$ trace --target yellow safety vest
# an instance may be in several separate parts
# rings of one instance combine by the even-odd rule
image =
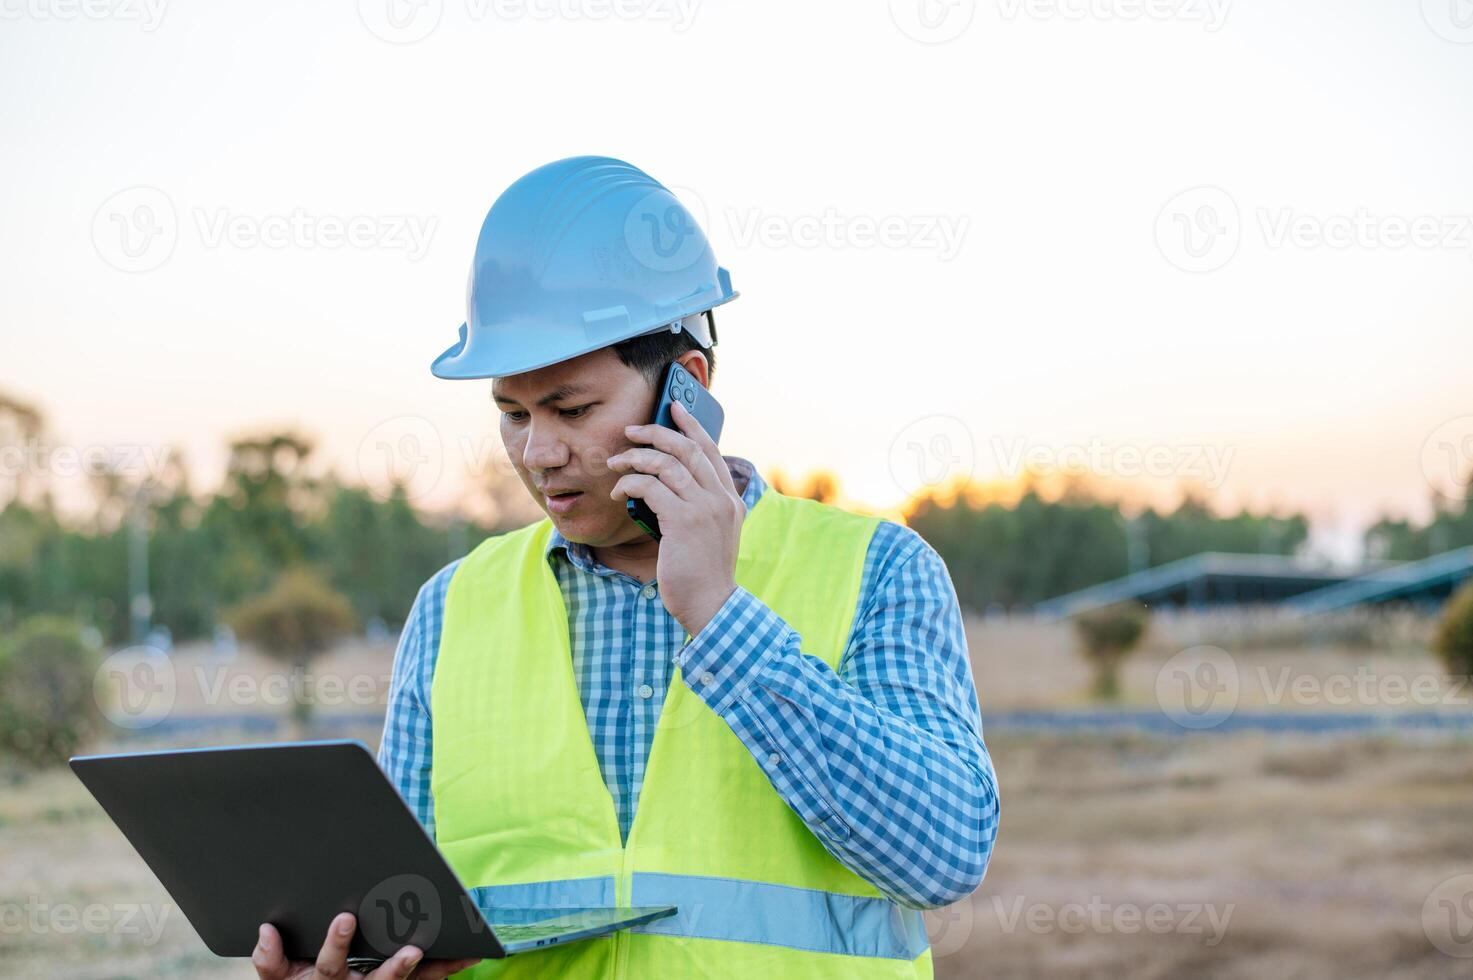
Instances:
[[[485,541],[461,562],[450,583],[431,695],[433,730],[431,783],[437,841],[451,866],[483,907],[677,905],[679,914],[599,938],[484,962],[459,977],[681,978],[731,976],[761,980],[932,977],[932,961],[921,913],[892,901],[834,857],[778,794],[747,748],[673,670],[627,843],[622,844],[615,808],[600,771],[573,673],[566,609],[545,551],[553,526],[548,519]],[[837,668],[856,611],[866,551],[878,520],[767,488],[744,519],[735,578],[801,634],[803,651]]]

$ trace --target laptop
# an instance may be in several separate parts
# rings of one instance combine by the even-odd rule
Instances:
[[[493,907],[472,897],[361,741],[333,740],[72,757],[70,767],[145,861],[210,950],[223,957],[249,957],[256,945],[259,925],[268,921],[279,930],[288,958],[315,961],[332,919],[343,911],[354,912],[359,922],[349,949],[351,966],[373,966],[412,942],[430,959],[495,958],[608,934],[675,914],[676,906],[594,907],[557,902],[533,908]]]

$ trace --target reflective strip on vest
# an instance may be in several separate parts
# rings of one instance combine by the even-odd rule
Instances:
[[[608,936],[485,962],[465,975],[481,978],[535,976],[630,978],[703,975],[830,978],[930,978],[933,966],[920,912],[894,902],[832,855],[776,791],[751,751],[686,684],[677,665],[665,694],[628,840],[622,840],[613,801],[603,779],[573,672],[567,610],[545,551],[553,526],[547,520],[485,541],[461,562],[450,583],[431,693],[432,741],[431,785],[437,843],[455,872],[494,921],[498,909],[676,905],[678,914]],[[854,622],[868,546],[879,520],[768,488],[744,519],[735,580],[775,612],[801,637],[801,651],[837,670]]]
[[[609,907],[615,905],[615,878],[611,875],[584,879],[563,879],[550,881],[473,887],[469,892],[476,906],[485,911],[501,908],[512,909],[571,909],[597,907]]]
[[[677,905],[677,915],[634,928],[638,932],[769,944],[834,954],[912,960],[924,951],[928,942],[921,913],[882,898],[859,897],[760,882],[634,872],[632,905]]]
[[[632,928],[634,932],[768,944],[842,955],[913,959],[923,952],[928,942],[921,913],[883,899],[849,896],[767,883],[705,877],[635,872],[631,904],[638,906],[677,905],[678,914]],[[491,918],[499,918],[495,910],[600,908],[615,905],[615,878],[609,877],[487,886],[470,889],[474,903]]]

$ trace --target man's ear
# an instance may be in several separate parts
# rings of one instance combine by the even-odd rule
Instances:
[[[710,366],[704,354],[698,350],[690,350],[679,356],[676,361],[704,387],[710,389]]]

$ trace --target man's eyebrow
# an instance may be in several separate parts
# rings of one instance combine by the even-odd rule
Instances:
[[[572,396],[585,393],[589,390],[589,386],[585,384],[561,384],[545,395],[537,401],[537,407],[544,407],[553,403]],[[493,397],[495,401],[513,404],[518,404],[515,400],[498,393],[493,388]]]

